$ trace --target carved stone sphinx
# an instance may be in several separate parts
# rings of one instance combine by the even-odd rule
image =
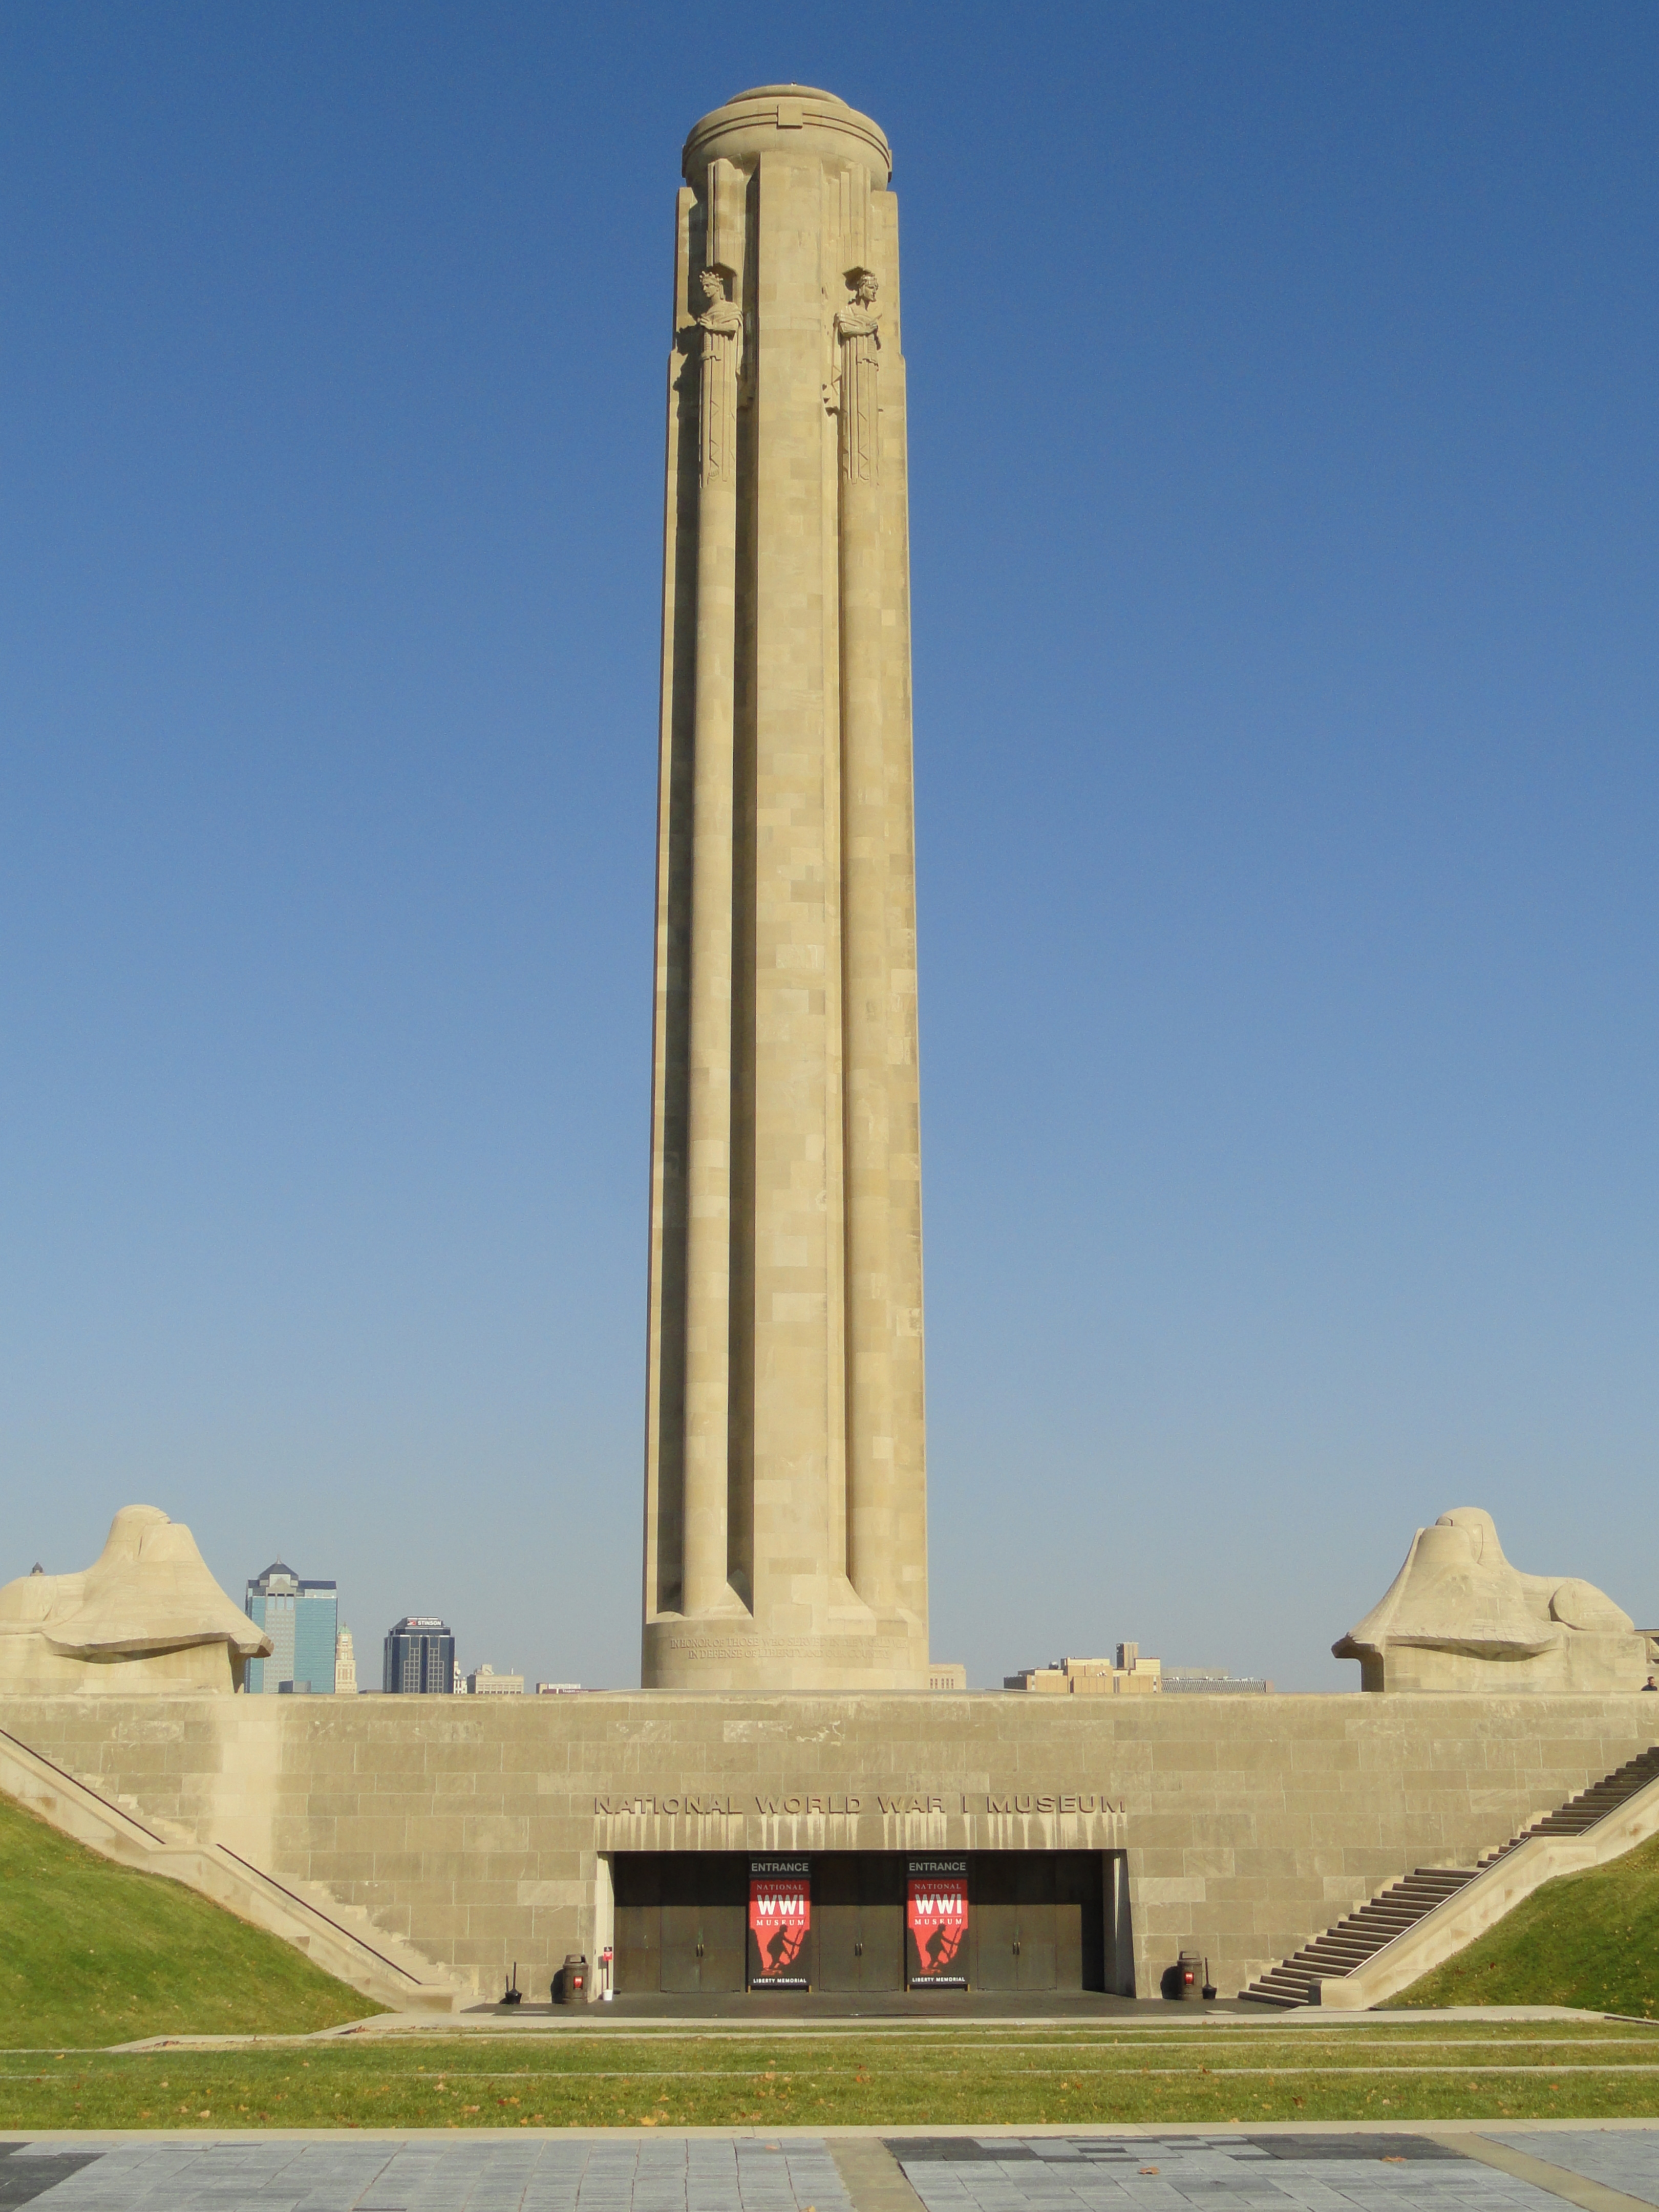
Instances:
[[[125,1694],[231,1693],[240,1687],[245,1661],[272,1651],[272,1642],[219,1587],[202,1559],[190,1530],[153,1506],[132,1505],[116,1513],[103,1551],[89,1570],[54,1577],[36,1571],[0,1587],[0,1694],[76,1694],[106,1692]]]
[[[1506,1561],[1489,1513],[1465,1507],[1442,1515],[1432,1528],[1418,1529],[1401,1569],[1382,1601],[1332,1649],[1334,1656],[1359,1661],[1364,1691],[1605,1692],[1642,1690],[1659,1643],[1635,1628],[1632,1620],[1600,1590],[1578,1579],[1522,1574]]]

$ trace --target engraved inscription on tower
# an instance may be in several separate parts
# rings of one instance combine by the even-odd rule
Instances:
[[[656,979],[643,1662],[647,1686],[786,1689],[925,1687],[928,1679],[905,405],[896,210],[887,143],[877,125],[828,94],[791,85],[746,92],[702,120],[686,142],[675,255],[675,339],[669,369]]]

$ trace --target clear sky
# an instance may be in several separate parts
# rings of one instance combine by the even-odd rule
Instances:
[[[750,83],[817,82],[877,117],[896,150],[910,380],[933,1643],[974,1680],[1116,1642],[1303,1688],[1358,1684],[1328,1647],[1384,1589],[1415,1526],[1455,1504],[1486,1505],[1518,1565],[1587,1577],[1659,1626],[1655,389],[1658,10],[1643,4],[1404,4],[640,5],[15,0],[0,13],[0,1575],[87,1565],[118,1504],[147,1499],[188,1522],[228,1589],[275,1558],[337,1582],[368,1685],[395,1616],[443,1612],[465,1662],[603,1685],[637,1681],[662,401],[678,150],[694,118]]]

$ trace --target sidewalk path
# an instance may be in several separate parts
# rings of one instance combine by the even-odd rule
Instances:
[[[0,2212],[27,2205],[38,2212],[1642,2212],[1659,2206],[1659,2125],[1610,2128],[1402,2129],[1396,2132],[1281,2130],[1051,2134],[809,2135],[482,2133],[407,2136],[246,2134],[223,2139],[161,2133],[0,2142]]]

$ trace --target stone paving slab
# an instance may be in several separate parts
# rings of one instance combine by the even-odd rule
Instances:
[[[100,2154],[48,2149],[32,2154],[21,2166],[14,2164],[11,2154],[29,2146],[0,2142],[0,2212],[7,2212],[32,2202],[42,2191],[70,2176],[92,2161]]]
[[[1640,2130],[1584,2129],[1568,2130],[1557,2128],[1547,2132],[1486,2130],[1497,2142],[1656,2206],[1659,2206],[1659,2130]]]

